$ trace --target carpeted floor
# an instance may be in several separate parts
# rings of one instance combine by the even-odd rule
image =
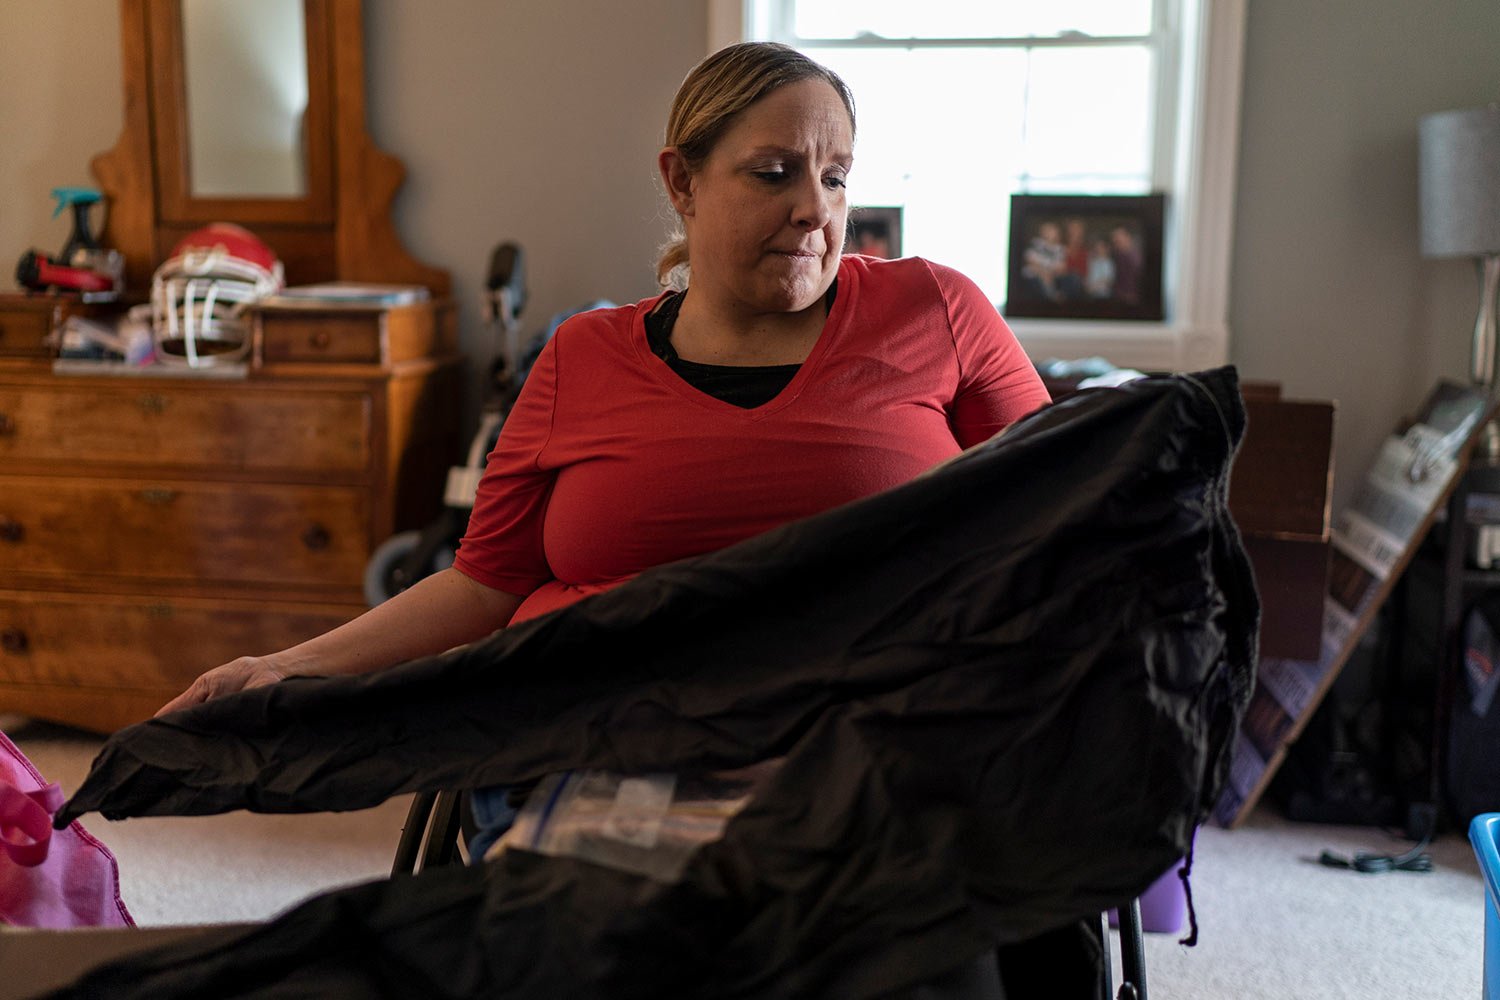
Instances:
[[[1199,833],[1192,881],[1200,934],[1196,948],[1181,947],[1176,933],[1147,935],[1148,986],[1155,1000],[1324,1000],[1387,997],[1478,998],[1482,993],[1483,886],[1472,849],[1461,832],[1449,832],[1431,847],[1434,872],[1367,875],[1320,866],[1315,859],[1321,850],[1400,852],[1406,845],[1370,828],[1293,825],[1264,806],[1236,831],[1206,828]],[[262,920],[323,889],[387,875],[406,811],[404,798],[365,812],[306,816],[261,816],[242,813],[206,818],[137,819],[116,823],[85,816],[84,826],[112,849],[119,861],[124,899],[141,926]],[[78,786],[101,742],[101,737],[0,715],[0,726],[48,777],[69,790]]]
[[[1481,997],[1484,889],[1472,847],[1461,833],[1447,832],[1430,847],[1434,872],[1367,874],[1321,866],[1316,859],[1324,848],[1347,857],[1360,850],[1399,854],[1411,845],[1371,828],[1318,826],[1288,822],[1269,807],[1261,807],[1238,829],[1205,828],[1199,832],[1192,882],[1200,932],[1199,944],[1190,950],[1177,944],[1178,935],[1147,935],[1148,982],[1157,1000],[1215,998],[1242,1000],[1370,1000],[1374,998],[1477,998]]]

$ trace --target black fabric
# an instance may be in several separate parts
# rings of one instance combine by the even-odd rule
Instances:
[[[929,982],[880,996],[877,1000],[1007,1000],[996,955],[988,952]],[[1108,1000],[1102,994],[1100,1000]]]
[[[998,949],[997,964],[1001,985],[1000,994],[1009,1000],[1048,1000],[1052,998],[1108,998],[1111,984],[1107,981],[1106,942],[1102,939],[1103,923],[1098,914],[1046,932],[1032,939],[1002,946]]]
[[[576,860],[514,852],[475,868],[440,869],[323,895],[212,955],[176,947],[100,970],[67,995],[129,997],[317,995],[492,997],[884,997],[946,976],[997,948],[1059,929],[1138,895],[1182,854],[1216,798],[1252,681],[1259,608],[1248,563],[1226,506],[1228,469],[1245,421],[1232,368],[1076,393],[909,484],[704,556],[656,569],[623,586],[461,649],[365,677],[292,680],[208,703],[115,733],[56,822],[97,810],[109,817],[363,808],[402,791],[522,783],[559,770],[592,767],[633,773],[728,768],[783,755],[784,765],[715,843],[695,854],[679,884],[666,885]]]

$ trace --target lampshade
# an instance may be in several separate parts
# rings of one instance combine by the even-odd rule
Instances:
[[[1419,186],[1422,254],[1428,257],[1472,257],[1500,253],[1500,102],[1482,108],[1439,112],[1424,116],[1419,122]]]

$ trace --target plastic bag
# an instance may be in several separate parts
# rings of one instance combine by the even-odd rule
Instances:
[[[573,857],[666,882],[679,881],[693,852],[720,839],[730,819],[743,809],[754,793],[781,763],[772,759],[756,766],[700,776],[683,776],[665,773],[629,776],[602,770],[573,771],[547,776],[530,795],[511,828],[485,856],[490,861],[510,849],[523,849],[554,857]]]

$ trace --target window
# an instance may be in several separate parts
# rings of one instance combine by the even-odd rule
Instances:
[[[902,251],[951,264],[975,279],[996,303],[1004,303],[1011,193],[1130,194],[1164,191],[1168,196],[1166,322],[1157,323],[1013,319],[1012,325],[1033,357],[1103,354],[1120,365],[1181,369],[1205,367],[1228,360],[1227,280],[1244,0],[1054,0],[1045,4],[995,0],[744,0],[710,0],[711,49],[742,37],[786,41],[837,71],[850,85],[858,102],[859,130],[850,193],[852,204],[902,208]]]

